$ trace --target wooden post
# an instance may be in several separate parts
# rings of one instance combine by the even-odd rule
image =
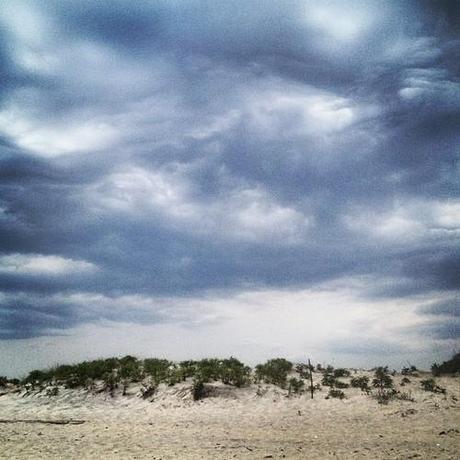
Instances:
[[[310,361],[310,359],[308,359],[308,362],[310,374],[310,381],[311,399],[315,398],[314,397],[313,378],[312,375],[312,367]]]

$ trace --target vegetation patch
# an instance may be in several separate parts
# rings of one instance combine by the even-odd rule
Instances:
[[[429,379],[423,380],[420,382],[423,390],[435,393],[445,394],[446,393],[446,389],[441,387],[437,385],[435,379]]]
[[[445,361],[441,364],[434,363],[431,368],[432,372],[434,376],[439,376],[445,374],[451,374],[460,373],[460,353],[456,353],[449,361]]]
[[[325,399],[335,398],[338,399],[345,399],[345,393],[342,391],[337,389],[331,388],[328,393],[328,394]]]
[[[357,377],[353,377],[350,381],[350,383],[351,387],[360,389],[364,392],[369,393],[371,389],[370,390],[369,383],[369,377],[365,376],[359,376]]]
[[[277,358],[269,360],[264,364],[257,365],[255,371],[256,375],[256,379],[259,381],[280,386],[281,388],[285,388],[287,384],[287,379],[288,373],[293,369],[293,364],[285,359],[283,358]]]
[[[303,380],[298,379],[294,377],[293,377],[289,379],[288,394],[289,396],[293,395],[297,395],[303,393],[305,385]]]

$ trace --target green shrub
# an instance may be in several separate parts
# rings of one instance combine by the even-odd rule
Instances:
[[[342,377],[348,377],[352,374],[347,369],[339,368],[338,368],[333,371],[333,375],[337,378]]]
[[[119,375],[115,372],[110,372],[105,375],[103,381],[104,385],[103,387],[104,391],[108,391],[111,396],[113,397],[116,389],[118,388],[118,384],[120,383],[120,379]]]
[[[143,374],[141,369],[140,362],[134,357],[127,355],[119,360],[119,374],[122,379],[126,379],[134,382],[138,382],[142,380]]]
[[[143,399],[147,399],[151,397],[155,394],[157,387],[150,381],[142,386],[141,390],[141,395]]]
[[[337,389],[331,388],[329,391],[327,397],[326,395],[326,399],[333,398],[344,399],[345,397],[345,393],[342,391]]]
[[[223,383],[240,387],[247,385],[250,381],[250,375],[251,371],[250,367],[246,366],[241,362],[235,358],[231,357],[230,359],[225,359],[220,362],[219,376]]]
[[[182,361],[179,363],[179,367],[181,370],[182,375],[184,380],[189,377],[193,377],[196,371],[197,363],[197,361],[189,360],[187,361]]]
[[[369,382],[369,377],[365,376],[361,376],[357,377],[353,377],[350,381],[350,385],[355,388],[359,388],[363,391],[368,392],[370,391]]]
[[[394,399],[397,392],[394,388],[393,380],[388,369],[388,366],[376,368],[372,382],[373,387],[377,389],[377,393],[376,398],[380,404],[387,404],[392,399]]]
[[[0,388],[5,387],[6,387],[6,386],[8,382],[8,378],[4,376],[0,376]]]
[[[151,377],[155,384],[158,385],[162,382],[166,381],[168,376],[169,369],[172,364],[171,362],[165,359],[150,358],[144,360],[143,364],[143,368],[144,372],[147,376]]]
[[[204,382],[200,380],[194,380],[192,388],[192,396],[194,401],[200,400],[204,398],[205,394],[205,389]]]
[[[445,374],[452,374],[460,372],[460,353],[456,353],[450,360],[444,362],[440,365],[434,363],[431,368],[432,372],[434,376],[439,376]]]
[[[123,378],[120,380],[122,387],[122,395],[126,397],[127,391],[131,382],[130,381],[128,378]]]
[[[304,391],[304,387],[305,385],[303,380],[297,379],[293,377],[289,379],[289,387],[288,385],[289,396],[293,394],[300,394]]]
[[[279,386],[285,389],[287,382],[287,374],[291,371],[293,366],[292,363],[283,358],[277,358],[269,360],[264,364],[260,364],[256,366],[256,379],[259,381],[263,380],[266,383],[274,384]]]
[[[388,389],[393,388],[393,381],[392,377],[391,377],[387,366],[385,367],[379,367],[375,369],[374,378],[372,382],[372,384],[375,388],[382,389]]]
[[[398,391],[395,396],[396,396],[397,399],[404,401],[415,402],[415,401],[410,391],[406,392],[400,392]]]
[[[220,360],[213,358],[209,359],[203,359],[196,362],[195,367],[194,375],[193,376],[195,380],[205,383],[219,380],[220,376]]]
[[[74,375],[77,366],[67,365],[62,365],[55,367],[53,370],[53,378],[57,381],[63,383],[71,376]]]
[[[168,386],[172,386],[185,380],[184,374],[184,370],[178,365],[174,364],[169,367],[166,378],[166,383]]]
[[[348,388],[350,385],[347,383],[343,382],[339,380],[336,380],[335,383],[335,388],[342,389]]]
[[[403,377],[400,384],[401,386],[405,386],[407,384],[411,383],[410,379],[406,377]]]
[[[51,380],[52,378],[52,374],[49,370],[45,371],[39,370],[32,370],[25,379],[23,383],[31,383],[32,385],[43,384],[43,383]]]
[[[446,389],[441,387],[437,385],[435,380],[433,379],[426,379],[428,380],[423,380],[420,382],[423,390],[435,393],[439,393],[444,394],[446,393]]]
[[[300,363],[295,366],[295,369],[299,376],[304,379],[308,379],[310,378],[310,374],[313,370],[313,366],[309,366],[308,364]]]
[[[401,371],[401,374],[405,376],[408,375],[412,375],[416,374],[418,370],[417,370],[416,366],[411,365],[410,367],[403,367]]]
[[[78,388],[84,386],[87,379],[86,379],[84,375],[70,374],[66,379],[60,382],[64,384],[65,388],[72,389]]]
[[[387,405],[391,400],[396,399],[398,392],[393,388],[382,388],[384,389],[379,389],[375,397],[377,400],[379,404]]]
[[[56,386],[52,387],[50,387],[46,389],[46,396],[50,397],[57,396],[59,393],[59,388]]]
[[[118,368],[119,363],[117,358],[109,358],[107,359],[99,359],[92,361],[80,363],[75,366],[75,372],[83,382],[88,378],[92,378],[94,380],[104,380],[107,374],[114,372],[114,370]]]
[[[323,386],[335,387],[337,380],[337,379],[334,375],[333,371],[334,370],[329,367],[324,371],[323,375],[322,380],[321,382]]]

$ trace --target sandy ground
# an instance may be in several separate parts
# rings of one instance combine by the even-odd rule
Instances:
[[[460,453],[460,378],[438,378],[438,383],[447,388],[447,396],[420,391],[421,376],[400,390],[412,392],[415,402],[393,401],[384,407],[357,389],[346,389],[347,400],[325,399],[327,388],[316,394],[312,401],[307,394],[288,398],[285,391],[267,385],[236,389],[219,384],[214,385],[212,395],[200,402],[193,402],[190,397],[190,384],[160,389],[150,402],[137,397],[138,388],[132,386],[127,396],[96,395],[83,391],[61,389],[59,396],[49,397],[42,393],[30,396],[21,393],[0,395],[0,420],[85,420],[81,425],[54,425],[43,423],[0,423],[0,458],[15,459],[89,459],[93,458],[154,459],[231,459],[235,458],[338,459],[358,458],[379,459],[460,459]],[[395,382],[399,382],[402,376],[395,376]]]

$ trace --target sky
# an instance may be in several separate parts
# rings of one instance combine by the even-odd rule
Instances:
[[[131,354],[179,359],[233,355],[251,364],[273,357],[362,367],[386,364],[399,368],[410,363],[427,368],[460,348],[460,256],[460,2],[452,1],[400,1],[110,0],[3,0],[0,10],[0,374],[19,376],[34,368],[106,356]]]

